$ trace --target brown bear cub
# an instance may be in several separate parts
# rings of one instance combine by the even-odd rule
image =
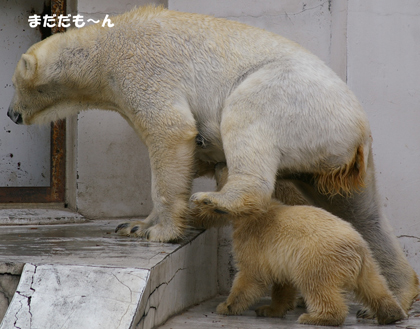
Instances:
[[[259,299],[272,284],[272,303],[255,309],[258,316],[282,317],[289,310],[294,308],[297,290],[302,293],[308,310],[298,318],[298,322],[303,324],[341,326],[345,320],[348,310],[342,292],[353,291],[357,299],[374,314],[380,324],[389,324],[405,318],[406,314],[391,293],[366,243],[359,233],[348,223],[324,210],[310,206],[287,206],[273,199],[267,212],[263,214],[226,215],[233,226],[233,249],[238,270],[230,294],[225,302],[221,303],[217,308],[217,313],[229,315],[240,314]],[[221,186],[227,180],[227,168],[222,166],[217,177]]]

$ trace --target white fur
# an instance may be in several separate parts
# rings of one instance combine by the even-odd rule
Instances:
[[[359,222],[355,227],[362,233],[378,227],[370,241],[371,246],[386,245],[398,261],[392,262],[387,278],[396,277],[390,287],[404,295],[409,306],[414,289],[415,276],[395,242],[395,238],[374,222],[386,222],[380,210],[374,185],[374,170],[370,152],[370,130],[365,113],[351,91],[322,61],[298,45],[282,37],[251,26],[207,16],[170,11],[146,6],[112,18],[113,28],[95,25],[55,35],[32,46],[24,56],[33,56],[29,66],[20,61],[13,78],[16,92],[8,112],[21,114],[24,124],[43,123],[93,108],[117,111],[127,120],[148,147],[151,160],[154,210],[145,221],[119,227],[119,233],[145,236],[154,241],[169,241],[181,237],[187,225],[188,202],[196,163],[227,162],[230,174],[228,181],[221,191],[210,194],[194,194],[192,200],[240,212],[245,204],[260,206],[271,199],[277,176],[306,173],[313,175],[343,171],[361,149],[365,160],[359,163],[361,172],[368,171],[367,188],[355,196],[329,198],[307,188],[312,182],[302,180],[306,194],[336,212],[352,209],[340,217]],[[206,147],[196,147],[195,140],[198,133],[207,141]],[[375,257],[381,257],[381,248],[374,248]],[[388,262],[379,261],[385,271]],[[401,267],[406,273],[400,277]]]

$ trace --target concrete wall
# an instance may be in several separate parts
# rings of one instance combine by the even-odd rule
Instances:
[[[419,201],[420,189],[420,131],[418,127],[420,120],[420,42],[420,7],[418,1],[410,0],[403,1],[383,0],[351,0],[348,5],[347,52],[347,60],[348,84],[362,103],[368,114],[372,130],[374,155],[379,187],[384,208],[413,266],[420,274],[420,223],[419,219],[420,207]]]
[[[17,0],[13,1],[0,1],[0,8],[0,115],[1,119],[0,140],[0,187],[45,186],[50,186],[50,126],[27,126],[17,125],[7,118],[6,114],[14,93],[12,78],[18,61],[23,52],[27,50],[31,45],[41,40],[41,34],[39,30],[28,26],[27,18],[32,10],[39,13],[43,10],[43,2],[36,0]]]
[[[374,151],[380,190],[385,210],[413,266],[420,272],[419,245],[420,241],[419,206],[418,200],[420,177],[420,134],[416,126],[420,120],[420,110],[416,107],[420,98],[420,73],[418,36],[420,31],[419,8],[415,0],[407,0],[401,3],[390,0],[328,0],[289,0],[275,1],[229,0],[171,0],[162,3],[175,10],[204,13],[236,20],[281,34],[303,45],[316,54],[334,69],[356,94],[363,104],[370,119],[374,141]],[[121,217],[147,215],[151,208],[149,168],[146,150],[130,127],[115,113],[92,111],[80,114],[74,125],[75,136],[73,165],[77,167],[77,178],[74,185],[75,197],[71,203],[87,216],[96,217]],[[119,1],[79,0],[77,9],[79,13],[103,18],[105,13],[118,13],[137,5],[151,1]],[[229,231],[221,231],[219,245],[221,258],[219,263],[221,286],[228,289],[231,257],[228,252],[229,248]],[[211,184],[200,181],[196,189],[210,188]]]
[[[96,110],[80,113],[74,128],[77,141],[74,146],[76,149],[73,164],[77,167],[75,193],[77,197],[72,200],[71,205],[84,215],[91,218],[120,217],[147,216],[152,208],[150,192],[151,187],[150,168],[147,150],[131,127],[117,113]],[[119,14],[138,6],[150,3],[167,5],[165,1],[138,1],[123,0],[116,2],[112,0],[103,1],[97,0],[78,0],[76,12],[84,16],[85,21],[88,18],[103,19],[106,14]]]

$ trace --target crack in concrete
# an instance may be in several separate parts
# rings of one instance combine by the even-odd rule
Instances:
[[[123,315],[120,318],[119,323],[117,328],[119,328],[125,316],[128,312],[132,303],[133,299],[133,292],[131,288],[120,280],[116,275],[117,274],[111,273],[115,279],[129,290],[130,294],[130,305],[127,306],[125,311]]]
[[[34,273],[33,271],[30,287],[31,292],[32,290],[32,295],[28,297],[28,311],[30,315],[30,328],[32,328],[33,315],[31,311],[31,308],[32,296],[35,292],[35,290],[33,287],[34,282],[36,273],[37,271],[37,267],[38,266],[34,265]]]
[[[18,319],[18,315],[20,311],[23,307],[22,303],[23,302],[19,301],[20,306],[21,306],[17,312],[15,314],[14,328],[19,329],[21,329],[21,327],[18,327],[17,324],[19,317]],[[17,292],[18,294],[20,293],[18,292]]]
[[[292,16],[296,16],[308,11],[316,10],[317,9],[324,6],[326,4],[328,4],[328,11],[331,12],[331,0],[328,0],[324,1],[318,5],[311,7],[307,8],[305,4],[302,9],[303,10],[294,13],[280,12],[275,12],[271,14],[266,12],[263,13],[259,15],[243,14],[245,15],[236,15],[224,16],[224,18],[229,19],[233,19],[243,17],[250,17],[258,19],[259,18],[269,16],[275,17],[276,16],[285,16],[287,17]]]
[[[119,279],[116,275],[117,274],[111,273],[115,279],[129,290],[130,294],[130,303],[132,303],[133,298],[132,294],[133,296],[133,292],[131,288]]]
[[[29,321],[30,325],[28,329],[32,328],[33,315],[31,311],[31,308],[32,296],[35,292],[35,290],[33,287],[34,282],[36,273],[37,271],[37,267],[38,266],[34,265],[34,270],[31,277],[31,282],[29,288],[32,292],[33,293],[27,294],[23,292],[16,290],[16,293],[22,297],[27,299],[28,310],[29,316],[30,314]],[[14,327],[17,329],[23,329],[19,327],[18,328],[17,323],[19,319],[18,315],[21,311],[23,309],[23,305],[21,299],[19,302],[21,307],[20,307],[18,311],[16,312],[15,317]]]
[[[397,238],[411,238],[416,239],[420,241],[420,237],[409,235],[399,235],[401,236],[397,236]]]
[[[160,283],[159,285],[154,288],[147,298],[147,299],[146,306],[148,301],[149,302],[151,297],[161,286],[165,285],[169,285],[170,283],[176,276],[179,271],[185,270],[188,268],[179,268],[170,279],[169,281]],[[140,324],[147,316],[148,315],[150,310],[152,309],[156,311],[157,310],[157,306],[150,305],[147,310],[145,310],[143,314],[137,323],[136,322],[135,328],[137,328]]]

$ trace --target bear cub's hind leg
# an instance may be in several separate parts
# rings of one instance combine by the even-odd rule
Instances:
[[[298,318],[298,322],[303,324],[330,326],[339,326],[343,324],[346,318],[348,311],[348,309],[343,296],[338,288],[333,286],[324,286],[319,285],[316,292],[310,290],[302,291],[307,305],[308,313],[304,313]]]
[[[296,295],[297,291],[295,287],[289,284],[278,284],[274,283],[272,289],[272,300],[270,305],[264,305],[260,307],[255,310],[257,316],[268,317],[284,317],[287,311],[295,309],[295,305]]]
[[[363,266],[359,277],[357,281],[357,285],[355,291],[358,298],[364,305],[369,308],[368,317],[374,317],[375,315],[379,324],[390,324],[405,318],[406,316],[405,312],[397,301],[393,296],[387,285],[385,278],[379,273],[379,265],[378,267],[369,253],[365,257]]]

